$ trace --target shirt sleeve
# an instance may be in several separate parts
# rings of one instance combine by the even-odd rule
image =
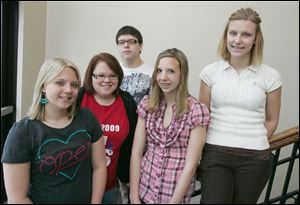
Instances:
[[[210,122],[210,116],[209,111],[206,105],[202,103],[195,103],[193,107],[191,113],[191,127],[192,129],[198,125],[208,127],[208,126]]]
[[[206,84],[210,87],[212,87],[213,82],[211,81],[213,81],[211,77],[211,70],[209,66],[207,66],[200,72],[199,76],[201,80],[205,82],[205,84]]]
[[[148,95],[145,95],[139,104],[137,108],[137,112],[138,116],[144,119],[146,116],[146,115],[148,108],[148,102],[149,100]]]
[[[10,130],[4,145],[3,153],[1,161],[5,163],[22,163],[31,161],[32,157],[31,137],[30,137],[28,132],[27,131],[24,126],[24,121],[20,121],[20,122],[15,123]]]
[[[271,71],[270,69],[269,75],[265,76],[267,77],[266,80],[266,90],[268,93],[278,88],[282,85],[282,80],[280,75],[278,71],[274,69],[272,69]]]

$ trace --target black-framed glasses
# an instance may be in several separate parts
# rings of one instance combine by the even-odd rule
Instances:
[[[134,39],[131,39],[127,40],[118,40],[117,43],[119,45],[124,46],[126,42],[128,45],[132,45],[138,43],[138,40]]]
[[[92,74],[93,77],[98,80],[102,81],[106,79],[107,77],[109,80],[113,80],[114,81],[118,79],[118,76],[116,75],[109,75],[107,76],[103,74],[96,75],[98,74]]]

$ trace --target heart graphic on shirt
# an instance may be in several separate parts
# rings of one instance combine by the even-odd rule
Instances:
[[[79,130],[70,135],[66,141],[62,140],[58,138],[55,138],[47,140],[42,144],[38,150],[37,154],[37,158],[41,161],[40,164],[40,172],[52,175],[61,175],[69,179],[73,179],[76,175],[77,172],[82,164],[90,155],[90,141],[91,137],[89,133],[85,130]]]

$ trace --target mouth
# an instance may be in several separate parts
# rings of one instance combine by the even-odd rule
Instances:
[[[162,89],[166,89],[171,85],[168,83],[160,83],[159,85]]]
[[[126,54],[130,54],[132,52],[130,51],[124,51],[121,53]]]
[[[61,101],[65,103],[69,103],[72,102],[73,98],[74,97],[68,97],[64,96],[66,97],[60,97],[58,98],[62,100]]]
[[[235,49],[240,50],[244,49],[246,47],[238,46],[231,45],[231,48]]]

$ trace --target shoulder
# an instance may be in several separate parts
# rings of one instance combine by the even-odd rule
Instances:
[[[258,68],[258,72],[264,75],[268,76],[272,75],[273,76],[280,76],[280,73],[274,68],[268,65],[264,64],[260,65]]]
[[[263,64],[257,67],[257,83],[264,87],[267,92],[270,92],[282,86],[282,79],[280,73],[275,69],[267,65]]]
[[[200,105],[200,103],[198,99],[197,100],[194,96],[190,96],[187,98],[187,103],[190,111],[191,110],[195,109],[195,107],[199,107]]]
[[[91,116],[93,117],[94,115],[90,109],[82,107],[76,107],[76,115],[80,117],[81,118],[86,119],[91,117]]]
[[[153,66],[148,63],[144,63],[145,68],[151,71],[153,71],[154,70],[154,66]]]
[[[81,101],[82,103],[83,96],[86,91],[87,90],[83,87],[82,86],[79,90],[79,91],[76,102],[76,106],[80,106],[79,107],[81,106]]]
[[[129,92],[125,91],[124,91],[120,89],[120,95],[122,99],[123,103],[124,101],[125,107],[126,107],[130,105],[132,106],[133,104],[136,108],[136,104],[135,101],[133,97]]]
[[[133,98],[129,92],[125,91],[124,91],[120,89],[120,92],[119,93],[122,99],[125,100],[133,100]]]
[[[149,98],[149,96],[147,95],[145,95],[140,102],[138,106],[138,109],[148,110]]]
[[[203,70],[211,70],[215,71],[222,70],[230,65],[229,64],[227,61],[221,60],[219,61],[217,61],[213,63],[206,65]]]
[[[207,65],[203,68],[203,69],[200,74],[201,77],[213,75],[222,71],[229,66],[229,63],[226,61],[221,60]]]
[[[191,107],[197,104],[199,104],[199,101],[193,96],[189,96],[187,99],[187,100],[189,107]]]
[[[208,110],[207,106],[205,104],[201,103],[200,102],[199,100],[192,96],[189,96],[187,100],[189,109],[191,111],[197,109],[206,110],[206,109]]]
[[[40,121],[36,120],[32,120],[27,117],[23,118],[23,119],[19,121],[14,123],[12,127],[12,129],[21,130],[25,131],[31,129],[35,128]]]
[[[142,72],[143,73],[147,75],[150,75],[151,76],[153,72],[154,68],[153,66],[148,63],[145,62],[145,63],[140,66],[140,68]]]

